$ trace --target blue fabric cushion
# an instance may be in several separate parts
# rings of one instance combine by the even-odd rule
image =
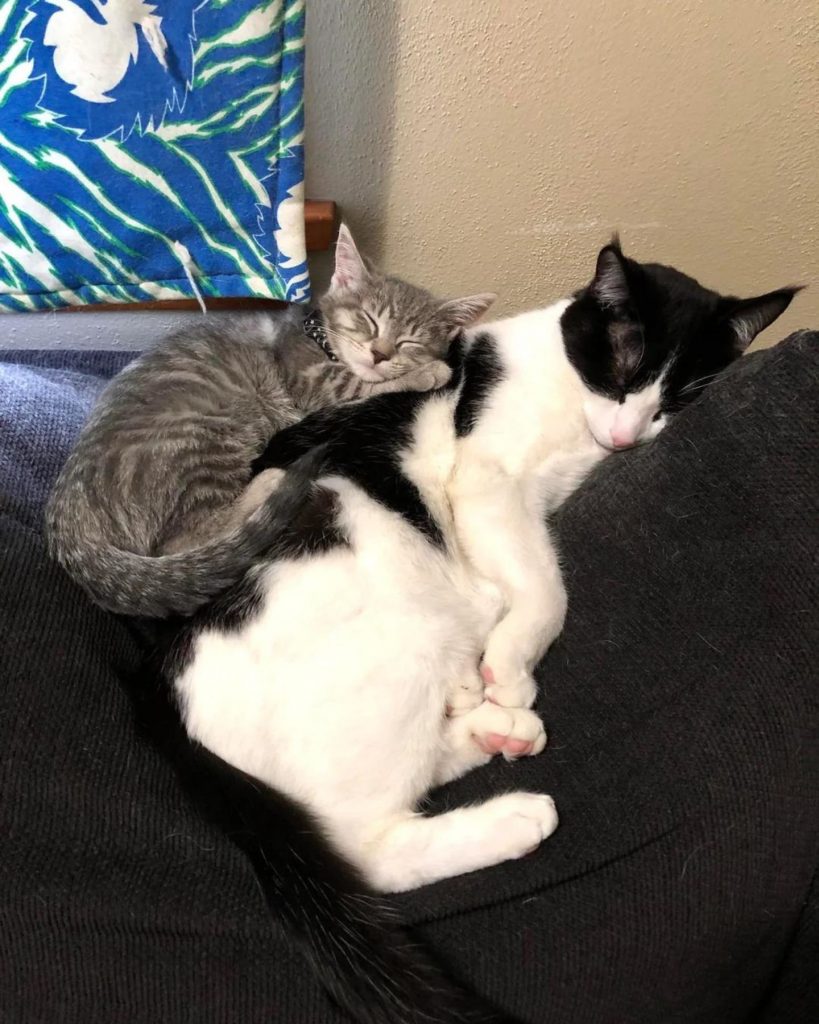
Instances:
[[[26,526],[39,529],[43,507],[51,487],[95,401],[109,378],[135,357],[138,353],[96,352],[0,352],[0,510],[11,515]]]
[[[0,309],[19,311],[89,303],[140,301],[189,297],[195,289],[207,296],[252,296],[307,302],[309,295],[303,216],[303,98],[304,0],[205,2],[198,0],[84,0],[8,0],[0,6],[0,194]]]

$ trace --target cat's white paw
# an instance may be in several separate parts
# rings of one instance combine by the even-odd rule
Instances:
[[[470,717],[470,732],[475,743],[486,753],[494,755],[500,753],[507,760],[514,760],[521,757],[538,755],[545,748],[547,740],[545,729],[539,717],[533,711],[520,707],[505,708],[486,700]]]
[[[481,665],[481,672],[485,685],[485,696],[487,700],[507,708],[530,708],[536,699],[537,691],[536,683],[531,673],[523,666],[517,663],[509,663],[500,658],[493,657],[492,651],[488,648]]]
[[[553,799],[549,795],[517,792],[495,798],[486,805],[493,815],[495,828],[502,846],[501,859],[516,859],[534,851],[558,826],[558,816]]]

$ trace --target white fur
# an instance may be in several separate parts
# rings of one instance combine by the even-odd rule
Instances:
[[[664,424],[663,418],[654,421],[654,416],[659,412],[661,399],[662,376],[638,391],[628,393],[622,402],[597,394],[589,393],[584,402],[584,410],[589,427],[596,440],[605,447],[614,450],[630,447],[651,439],[658,433]]]
[[[237,632],[209,630],[195,641],[190,664],[177,681],[189,732],[226,760],[304,803],[318,816],[337,845],[380,889],[401,890],[526,854],[556,827],[557,819],[550,797],[516,792],[429,819],[415,812],[427,790],[487,762],[497,750],[508,756],[538,753],[546,743],[542,724],[529,708],[535,697],[532,669],[561,628],[567,605],[557,556],[544,523],[544,510],[558,505],[607,451],[592,437],[584,407],[589,394],[566,358],[559,323],[565,301],[550,308],[488,325],[507,371],[469,435],[457,439],[453,426],[457,393],[438,393],[421,405],[402,465],[437,518],[447,543],[443,551],[348,480],[327,477],[321,484],[337,492],[351,546],[260,569],[264,595],[259,613]],[[479,663],[492,677],[485,701]]]

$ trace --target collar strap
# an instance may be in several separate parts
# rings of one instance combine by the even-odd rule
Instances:
[[[303,322],[303,330],[306,336],[312,339],[323,351],[329,360],[333,362],[338,362],[338,357],[331,347],[329,343],[320,310],[314,309],[308,313]]]

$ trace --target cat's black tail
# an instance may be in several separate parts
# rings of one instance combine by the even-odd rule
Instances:
[[[170,690],[158,672],[150,685],[142,672],[130,682],[140,728],[172,764],[181,783],[199,814],[237,845],[251,862],[272,916],[303,952],[332,999],[358,1024],[514,1024],[511,1018],[495,1011],[449,977],[429,953],[400,926],[381,897],[372,892],[356,870],[335,850],[309,812],[297,803],[226,762],[187,735]]]
[[[319,475],[326,452],[324,445],[308,452],[293,463],[274,492],[232,533],[196,548],[173,554],[153,556],[139,554],[112,545],[70,474],[63,474],[57,484],[46,511],[46,530],[50,553],[99,606],[123,615],[156,618],[191,614],[242,577],[257,558],[274,545],[278,534],[286,530],[305,504],[312,481]]]
[[[306,955],[317,975],[334,1000],[360,1024],[512,1024],[511,1020],[481,1004],[478,998],[456,984],[397,923],[384,904],[332,847],[305,809],[218,758],[203,747],[188,751],[200,791],[204,778],[218,790],[218,824],[243,851],[252,863],[271,912]]]

